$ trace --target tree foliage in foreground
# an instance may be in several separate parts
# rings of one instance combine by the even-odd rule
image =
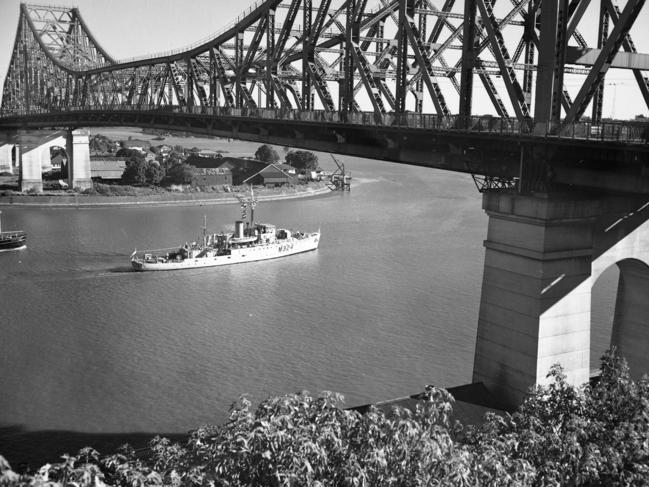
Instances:
[[[601,379],[595,385],[578,388],[570,386],[559,368],[551,370],[549,385],[535,387],[518,411],[511,415],[488,414],[483,425],[477,428],[451,424],[452,398],[445,390],[427,387],[426,399],[412,411],[397,408],[387,415],[375,408],[363,414],[341,408],[342,397],[330,392],[316,398],[303,393],[268,399],[255,407],[244,396],[231,408],[229,420],[222,426],[204,426],[192,432],[186,444],[173,443],[163,438],[153,439],[147,456],[138,456],[127,445],[114,455],[103,457],[90,448],[82,449],[76,457],[65,456],[60,464],[43,466],[36,474],[20,476],[0,457],[0,486],[106,485],[142,486],[151,485],[241,486],[246,485],[372,486],[467,485],[646,485],[649,478],[649,390],[646,377],[636,383],[630,379],[625,362],[612,352],[603,357]]]

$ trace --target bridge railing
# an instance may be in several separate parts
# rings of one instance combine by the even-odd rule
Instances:
[[[649,144],[649,123],[626,121],[610,121],[595,123],[588,121],[566,124],[554,122],[536,123],[531,119],[502,118],[490,116],[439,116],[435,114],[407,113],[341,112],[337,111],[260,108],[239,108],[192,106],[118,105],[103,105],[95,107],[69,107],[63,110],[41,108],[13,110],[9,113],[0,112],[0,121],[4,118],[42,115],[50,117],[58,113],[75,112],[135,112],[176,113],[195,116],[244,118],[274,121],[295,121],[315,124],[319,123],[418,129],[424,130],[489,134],[496,134],[504,136],[565,139],[616,142],[632,144]]]
[[[156,58],[169,57],[178,54],[190,51],[205,44],[206,44],[236,27],[240,23],[255,10],[266,1],[264,0],[255,0],[245,11],[232,21],[217,31],[189,45],[183,47],[156,53],[132,57],[130,58],[115,60],[115,63],[104,63],[97,66],[123,64]]]

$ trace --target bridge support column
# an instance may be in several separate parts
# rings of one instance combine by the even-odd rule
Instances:
[[[67,132],[66,139],[66,151],[68,155],[68,183],[71,188],[86,189],[92,187],[89,147],[89,132],[81,130],[73,130]]]
[[[484,194],[483,207],[489,216],[488,236],[485,242],[486,251],[473,376],[474,382],[483,382],[506,405],[517,406],[531,385],[545,382],[549,368],[556,363],[561,364],[571,384],[581,384],[589,379],[591,284],[591,266],[593,247],[593,222],[601,210],[601,202],[571,197],[545,197],[493,192]]]
[[[42,170],[43,161],[42,160],[42,151],[38,149],[38,143],[34,149],[34,135],[22,131],[19,135],[20,144],[16,147],[17,152],[16,156],[19,161],[19,190],[25,192],[25,191],[42,193],[43,189]]]
[[[4,143],[0,142],[0,173],[13,173],[13,167],[12,156],[13,144]]]
[[[646,363],[648,358],[649,338],[649,266],[637,260],[628,259],[618,263],[620,274],[611,341],[611,345],[616,347],[620,354],[627,360],[631,375],[637,379],[647,371]]]

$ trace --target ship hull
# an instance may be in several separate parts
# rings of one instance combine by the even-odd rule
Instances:
[[[0,234],[0,252],[4,251],[17,250],[22,249],[26,247],[26,234],[22,232],[11,232],[13,233]]]
[[[229,255],[220,255],[190,258],[186,258],[178,261],[171,260],[160,262],[134,257],[131,260],[132,267],[138,271],[163,271],[189,269],[220,266],[280,258],[318,249],[320,233],[314,233],[300,239],[292,239],[265,245],[255,245],[248,247],[233,249]]]

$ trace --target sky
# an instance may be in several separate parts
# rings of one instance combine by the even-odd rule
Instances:
[[[86,23],[97,41],[113,58],[122,59],[162,52],[190,45],[220,30],[255,2],[248,0],[31,0],[37,4],[48,4],[79,8]],[[607,77],[607,96],[604,109],[604,117],[631,118],[639,113],[649,116],[649,112],[629,71],[612,70]],[[0,91],[8,68],[18,23],[20,0],[0,0],[0,18],[2,27],[0,31]],[[645,6],[632,31],[636,47],[641,52],[649,52],[649,7]],[[589,20],[588,13],[580,25],[580,31],[596,30],[596,20]],[[580,81],[567,79],[568,88],[574,94],[578,88]],[[369,0],[370,8],[379,4],[378,0]],[[507,96],[504,87],[498,86],[502,96]],[[587,35],[588,44],[593,45],[592,35]],[[600,5],[598,0],[590,0],[594,7]],[[434,0],[434,5],[441,4],[438,0]],[[480,108],[474,108],[474,112],[479,113]]]

